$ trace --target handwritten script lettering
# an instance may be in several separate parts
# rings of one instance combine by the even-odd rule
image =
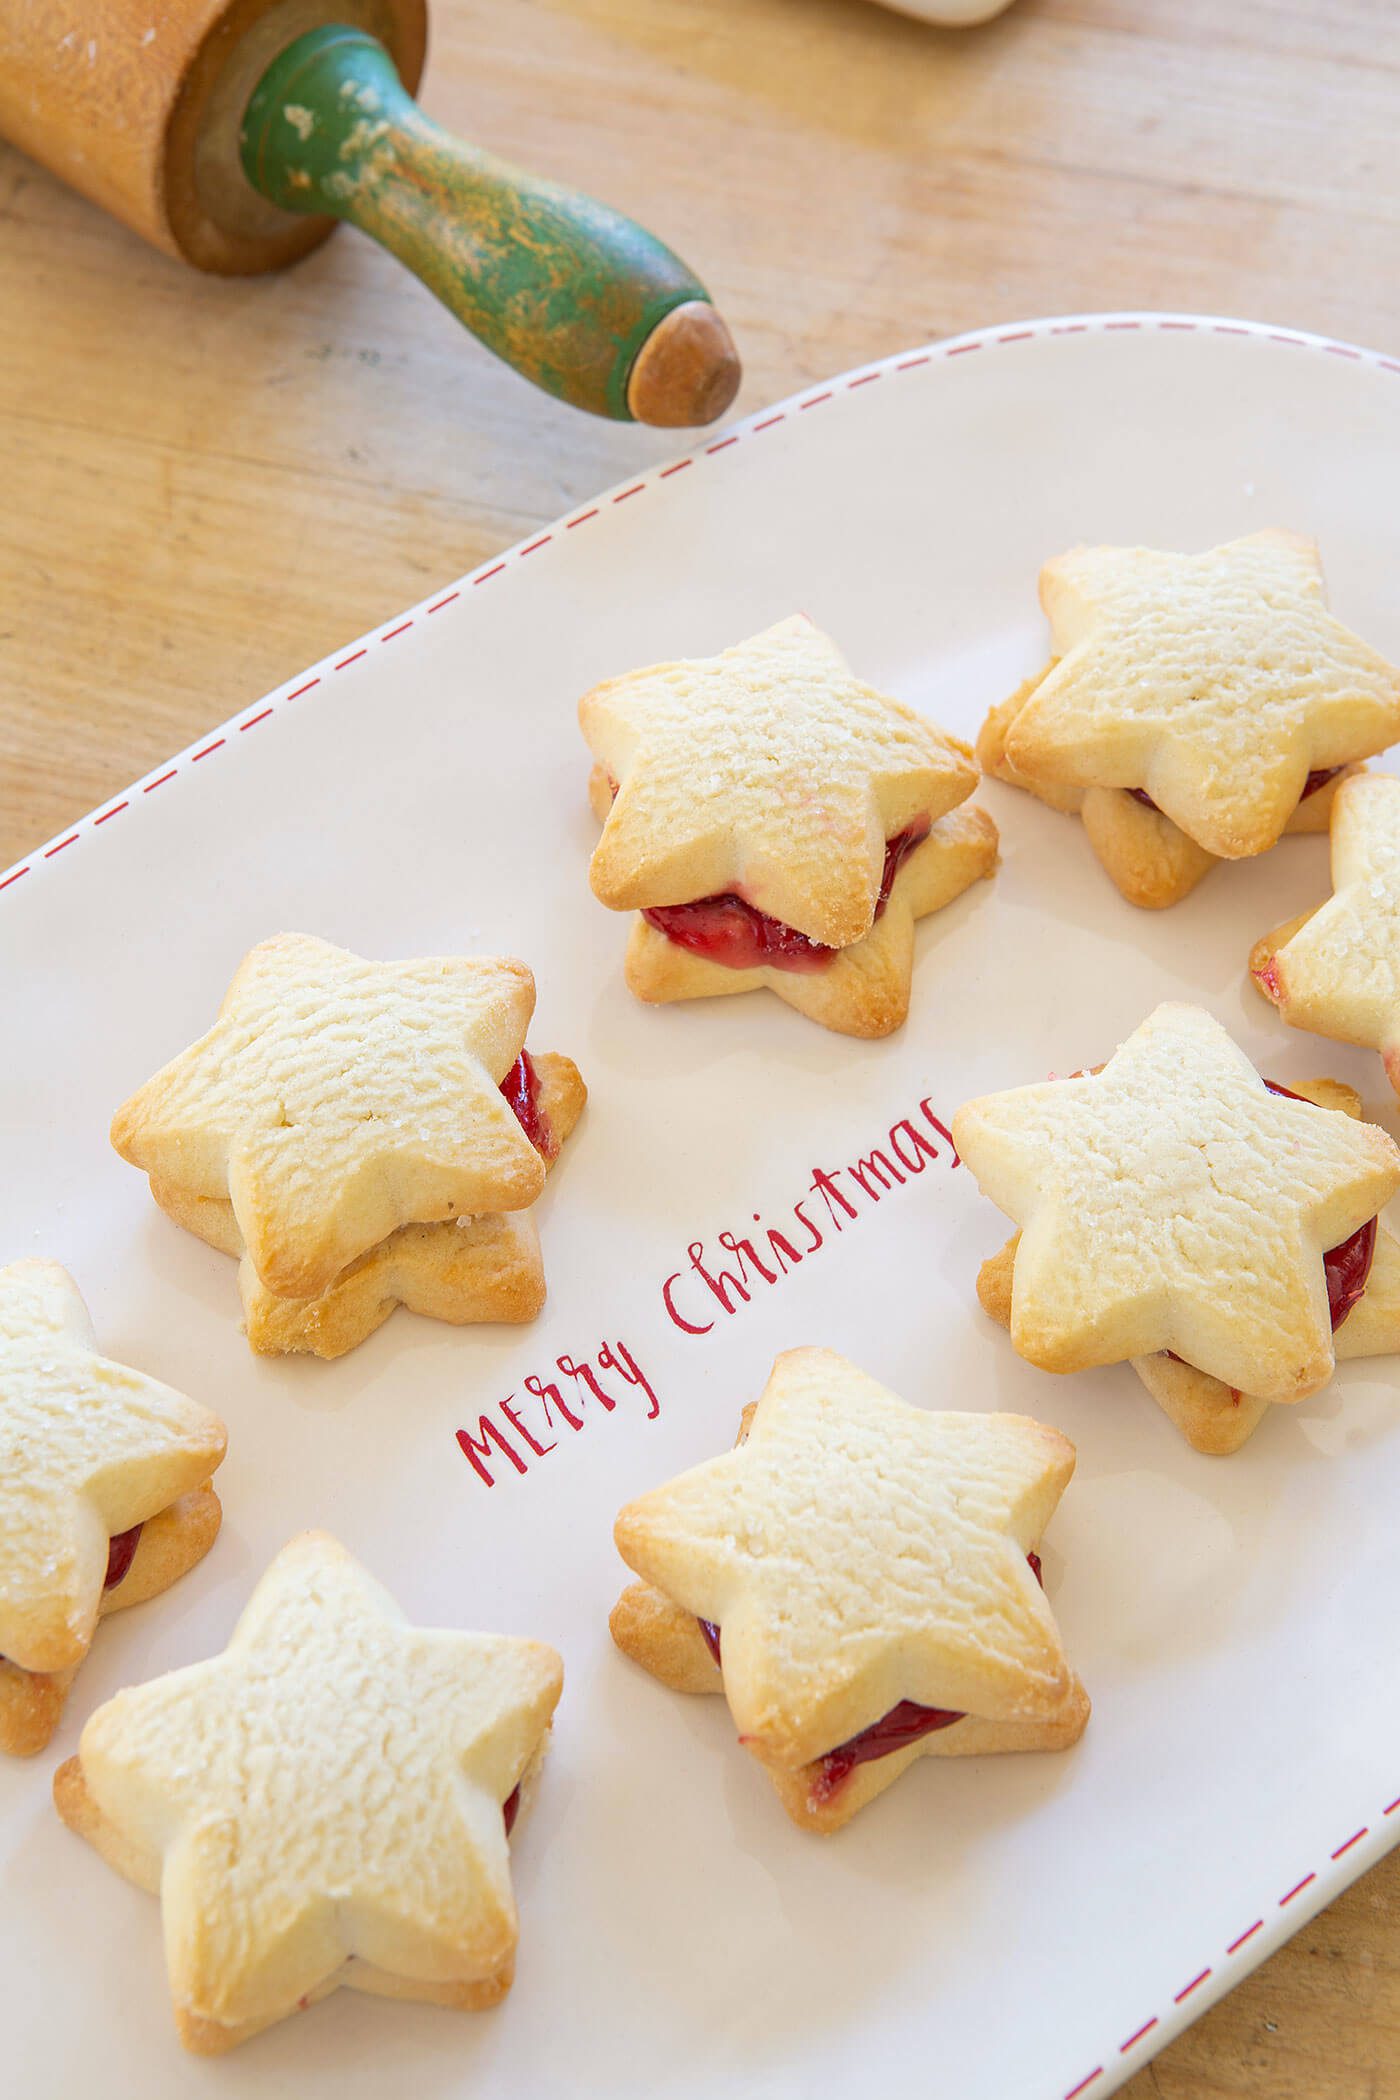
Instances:
[[[492,1409],[481,1412],[474,1431],[463,1427],[456,1432],[456,1441],[478,1478],[488,1487],[495,1486],[503,1460],[519,1475],[558,1447],[562,1429],[577,1435],[599,1411],[609,1415],[633,1393],[646,1398],[645,1420],[655,1418],[661,1409],[657,1394],[634,1355],[622,1341],[602,1342],[593,1357],[556,1356],[551,1373],[526,1375],[519,1391],[510,1393]]]
[[[925,1172],[930,1163],[946,1159],[951,1169],[961,1165],[948,1130],[925,1096],[914,1115],[901,1118],[871,1150],[843,1167],[813,1169],[810,1184],[780,1226],[768,1224],[756,1211],[752,1216],[753,1231],[720,1230],[713,1251],[700,1239],[688,1244],[686,1265],[668,1276],[660,1289],[665,1310],[674,1327],[691,1336],[708,1334],[722,1317],[733,1317],[759,1289],[771,1286],[865,1216],[886,1195]]]
[[[961,1165],[948,1128],[925,1096],[913,1112],[900,1118],[846,1164],[813,1166],[808,1184],[775,1223],[754,1212],[749,1226],[718,1230],[710,1243],[698,1238],[687,1245],[685,1264],[666,1277],[660,1292],[669,1323],[688,1336],[704,1336],[852,1228],[858,1227],[874,1208],[937,1162],[953,1170]],[[488,1488],[526,1473],[597,1420],[630,1411],[635,1419],[654,1420],[662,1407],[657,1389],[625,1342],[604,1340],[582,1356],[560,1353],[547,1368],[524,1375],[517,1388],[481,1412],[472,1427],[458,1428],[455,1440],[477,1479]]]

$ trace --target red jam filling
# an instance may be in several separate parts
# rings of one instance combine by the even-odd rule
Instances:
[[[124,1580],[130,1570],[144,1525],[139,1523],[134,1527],[110,1537],[107,1567],[103,1585],[104,1591],[115,1588]],[[0,1663],[9,1659],[0,1655]]]
[[[833,1799],[857,1765],[884,1757],[966,1717],[964,1712],[927,1707],[907,1700],[898,1703],[876,1722],[818,1759],[809,1790],[810,1804],[819,1807]],[[717,1625],[702,1618],[696,1621],[716,1666],[721,1664],[721,1632]],[[1025,1556],[1038,1583],[1043,1587],[1042,1563],[1033,1551]]]
[[[1335,1334],[1364,1294],[1374,1256],[1378,1219],[1372,1218],[1344,1241],[1323,1254],[1331,1329]],[[1292,1090],[1265,1078],[1266,1088],[1273,1094],[1295,1100],[1305,1099]],[[1184,1362],[1175,1351],[1164,1351],[1172,1361]],[[1233,1400],[1237,1405],[1241,1394],[1238,1389],[1230,1388]]]
[[[558,1144],[548,1119],[540,1105],[540,1089],[538,1073],[528,1051],[524,1049],[500,1085],[500,1090],[515,1114],[529,1140],[546,1160],[552,1160],[558,1152]]]
[[[808,1792],[810,1804],[820,1807],[832,1800],[859,1764],[886,1756],[966,1717],[962,1712],[925,1707],[911,1701],[902,1701],[875,1723],[819,1759]]]
[[[725,967],[743,969],[767,966],[798,973],[813,973],[827,968],[839,951],[815,941],[789,925],[758,910],[736,892],[725,892],[680,905],[644,908],[642,916],[676,945]],[[899,869],[912,851],[930,834],[930,819],[919,818],[887,841],[882,879],[873,919],[883,916]]]
[[[1276,959],[1271,958],[1252,974],[1266,996],[1277,1005],[1281,1003],[1283,992],[1282,982],[1277,967]]]
[[[1378,1220],[1373,1218],[1337,1247],[1329,1251],[1324,1257],[1332,1331],[1336,1332],[1364,1294],[1374,1255]]]
[[[1309,771],[1299,799],[1300,803],[1317,792],[1340,773],[1343,767]],[[1131,796],[1149,809],[1158,810],[1159,807],[1143,789],[1133,788],[1127,791]]]
[[[143,1526],[139,1524],[110,1538],[107,1568],[104,1583],[104,1590],[111,1590],[120,1584],[128,1574],[137,1549]]]
[[[1349,1315],[1364,1293],[1373,1261],[1378,1221],[1372,1218],[1344,1241],[1323,1255],[1332,1330],[1334,1334]],[[1266,1079],[1265,1084],[1271,1093],[1295,1100],[1304,1098],[1287,1088]]]
[[[502,1805],[504,1826],[507,1837],[511,1834],[520,1807],[520,1788],[518,1784]]]

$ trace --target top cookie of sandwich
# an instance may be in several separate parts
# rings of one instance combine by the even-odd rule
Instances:
[[[1138,789],[1207,852],[1228,859],[1258,854],[1276,842],[1301,798],[1310,773],[1334,769],[1379,751],[1400,735],[1400,672],[1330,614],[1316,545],[1293,533],[1270,529],[1196,555],[1113,547],[1078,548],[1045,565],[1039,586],[1057,660],[1019,711],[1006,741],[1006,762],[1035,787]]]
[[[1400,1092],[1400,779],[1376,773],[1344,781],[1335,800],[1331,827],[1332,899],[1258,943],[1250,962],[1257,983],[1292,1025],[1381,1051],[1392,1083]]]
[[[284,933],[257,945],[239,966],[213,1029],[138,1090],[113,1118],[112,1142],[122,1157],[192,1197],[228,1197],[252,1264],[267,1287],[282,1296],[313,1297],[327,1289],[345,1265],[402,1225],[524,1208],[543,1190],[545,1166],[499,1088],[521,1052],[534,1003],[534,979],[525,964],[508,958],[434,958],[386,963],[368,961],[311,936]]]
[[[1080,1370],[1167,1350],[1239,1391],[1277,1402],[1302,1398],[1330,1378],[1335,1360],[1323,1255],[1373,1218],[1400,1185],[1400,1149],[1376,1126],[1271,1091],[1221,1025],[1198,1008],[1170,1003],[1158,1007],[1098,1073],[1035,1084],[975,1100],[960,1109],[952,1124],[955,1145],[987,1196],[1023,1228],[1016,1256],[1010,1321],[1013,1346],[1029,1361],[1054,1372]]]
[[[615,1543],[627,1564],[687,1611],[722,1628],[724,1688],[742,1738],[762,1756],[787,1767],[809,1762],[868,1726],[902,1700],[997,1719],[1037,1720],[1060,1710],[1073,1678],[1048,1604],[1026,1562],[1027,1547],[1039,1539],[1074,1468],[1074,1448],[1056,1431],[1021,1416],[929,1411],[908,1405],[830,1349],[807,1347],[779,1355],[744,1442],[627,1505],[616,1520]]]
[[[67,1670],[85,1656],[99,1613],[112,1538],[148,1520],[209,1477],[224,1456],[225,1427],[211,1412],[173,1389],[100,1355],[87,1309],[71,1277],[57,1262],[27,1258],[0,1270],[0,1653],[23,1669],[44,1673]]]
[[[517,1930],[503,1805],[537,1754],[561,1690],[562,1666],[555,1652],[535,1640],[412,1627],[378,1582],[332,1538],[313,1531],[290,1541],[261,1578],[223,1653],[118,1693],[87,1720],[77,1759],[54,1782],[58,1808],[128,1877],[161,1894],[170,1977],[182,2039],[204,2054],[221,2051],[340,1984],[460,2004],[495,2002],[509,1985]]]
[[[594,894],[614,910],[672,905],[737,890],[757,909],[830,948],[847,947],[870,931],[879,897],[887,841],[921,818],[935,821],[970,795],[978,777],[969,752],[912,710],[857,680],[830,638],[799,614],[714,657],[657,665],[602,683],[578,705],[582,733],[618,790],[589,869]]]

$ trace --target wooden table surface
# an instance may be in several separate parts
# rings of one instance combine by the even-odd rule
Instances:
[[[424,103],[445,121],[531,167],[569,179],[642,217],[696,265],[731,322],[747,366],[739,411],[895,348],[988,322],[1074,309],[1164,307],[1263,317],[1400,352],[1400,11],[1395,0],[1026,0],[981,32],[941,32],[848,0],[439,0]],[[665,436],[591,422],[544,399],[473,348],[429,298],[367,243],[347,233],[277,280],[201,280],[151,250],[0,146],[0,577],[0,868],[273,684],[633,468],[675,448]],[[1400,2093],[1400,1852],[1370,1874],[1129,2084],[1130,2099],[1398,2100]]]

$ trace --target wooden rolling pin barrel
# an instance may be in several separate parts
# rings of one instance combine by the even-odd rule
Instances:
[[[600,415],[670,426],[705,424],[724,412],[737,392],[741,369],[728,331],[698,279],[674,253],[633,221],[575,190],[531,176],[441,131],[413,102],[426,55],[426,0],[0,0],[0,133],[159,247],[204,270],[236,275],[273,270],[302,257],[346,218],[391,250],[497,355],[560,399]]]

